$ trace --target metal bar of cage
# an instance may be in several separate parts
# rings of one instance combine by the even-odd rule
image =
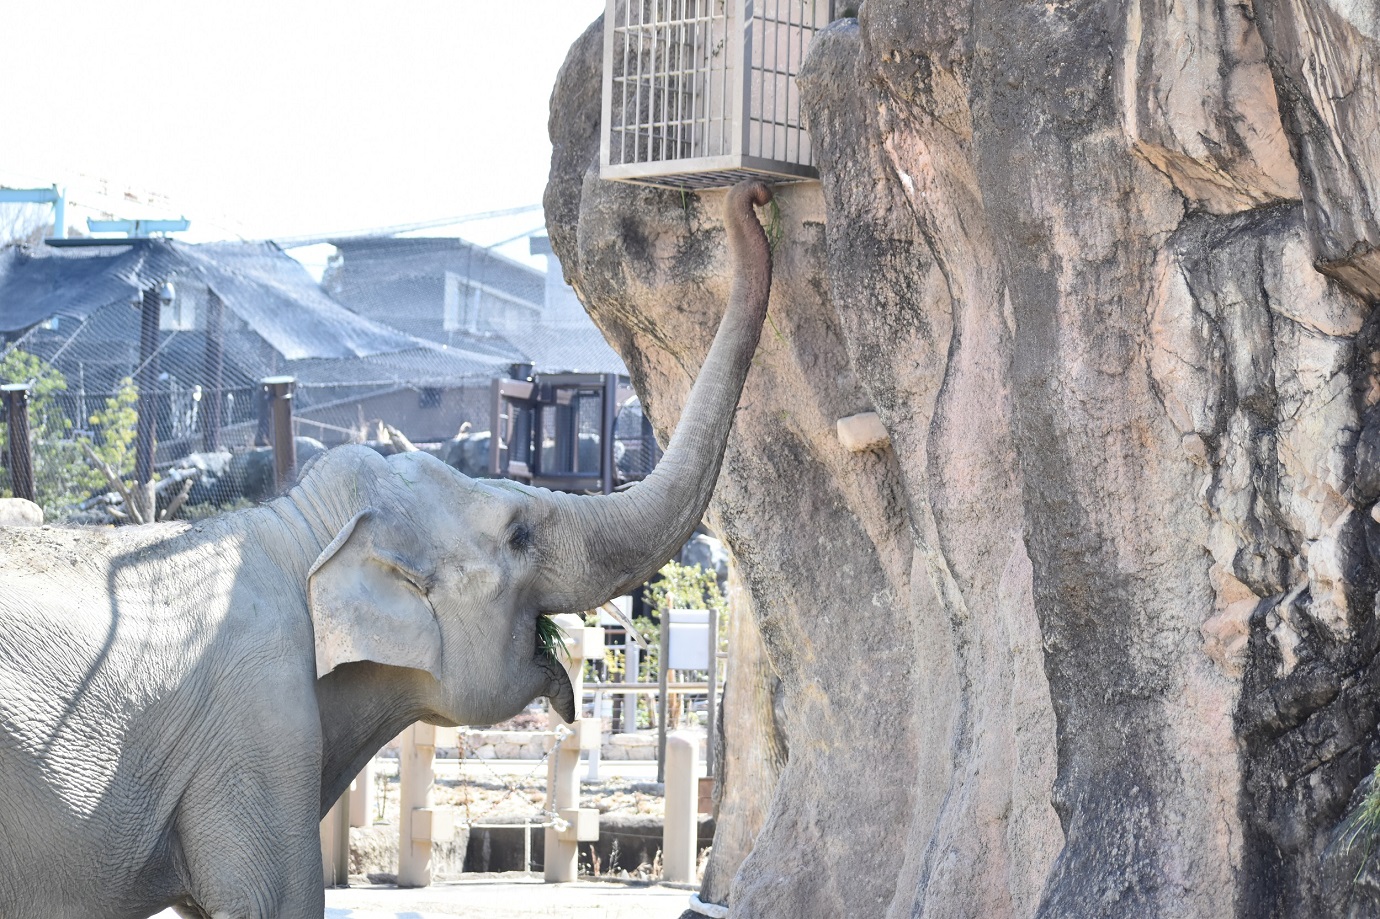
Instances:
[[[737,149],[740,153],[749,154],[751,125],[750,70],[752,47],[751,35],[753,0],[736,0],[737,21],[735,27],[730,30],[734,40],[730,43],[730,60],[737,65],[733,72],[733,89],[732,98],[735,104],[733,135],[737,140]]]
[[[799,96],[794,83],[810,37],[832,17],[833,4],[824,0],[607,0],[603,83],[604,132],[601,141],[601,177],[683,189],[722,187],[747,175],[760,175],[779,181],[816,179],[809,140],[799,115]]]

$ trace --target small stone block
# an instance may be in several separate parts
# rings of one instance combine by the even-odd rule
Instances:
[[[451,842],[455,836],[455,822],[453,808],[444,806],[435,808],[413,808],[412,834],[414,842]]]
[[[836,425],[838,437],[842,445],[851,452],[859,453],[886,447],[890,442],[888,433],[876,412],[865,412],[839,419]]]
[[[558,838],[565,842],[593,842],[599,840],[599,813],[596,809],[588,808],[567,808],[558,810],[559,816],[569,824],[566,828],[558,832]]]

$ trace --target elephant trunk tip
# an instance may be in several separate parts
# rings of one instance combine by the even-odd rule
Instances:
[[[745,199],[754,206],[764,206],[772,201],[774,194],[772,186],[760,179],[748,179],[739,182],[730,188],[729,197],[730,208],[737,207],[742,207]]]

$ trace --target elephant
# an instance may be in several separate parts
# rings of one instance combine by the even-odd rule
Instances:
[[[684,543],[701,519],[717,478],[736,404],[760,336],[771,284],[770,250],[753,208],[771,200],[767,184],[748,181],[729,190],[724,211],[733,278],[723,319],[662,462],[648,479],[614,495],[563,495],[496,479],[472,479],[424,452],[384,457],[362,446],[337,447],[314,460],[285,494],[256,507],[192,523],[163,523],[109,530],[0,529],[0,917],[138,919],[171,906],[182,916],[204,919],[319,919],[324,912],[318,822],[370,757],[409,723],[486,724],[504,720],[541,695],[569,722],[578,705],[565,669],[538,639],[539,616],[588,610],[645,581]]]

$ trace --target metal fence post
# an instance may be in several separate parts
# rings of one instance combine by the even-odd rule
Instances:
[[[617,374],[604,374],[601,395],[600,462],[601,490],[603,494],[612,494],[615,484],[617,472],[614,451],[617,415],[617,400],[618,378]]]
[[[670,613],[667,609],[661,617],[659,632],[658,690],[657,715],[658,725],[657,782],[664,783],[666,779],[667,724],[669,716],[669,677]]]
[[[714,770],[718,708],[718,612],[711,608],[708,612],[708,664],[707,679],[708,685],[706,758],[707,776],[714,777]]]
[[[159,375],[159,355],[158,351],[162,293],[160,284],[142,291],[141,303],[139,364],[134,379],[137,391],[137,426],[136,430],[134,499],[139,505],[137,519],[147,522],[154,520],[153,478],[156,447],[157,412],[155,390]]]
[[[29,384],[7,384],[0,387],[4,399],[8,421],[8,463],[10,471],[11,489],[14,496],[32,501],[36,500],[28,408],[29,400]]]
[[[625,640],[625,662],[624,683],[639,683],[640,659],[640,647],[630,633]],[[629,692],[622,695],[622,729],[624,733],[635,733],[637,729],[637,694]]]
[[[216,452],[220,446],[220,432],[223,422],[223,367],[224,304],[214,290],[208,290],[208,308],[206,320],[206,345],[204,357],[205,393],[203,405],[203,448],[208,452]]]
[[[295,442],[292,421],[292,399],[295,386],[295,378],[288,376],[264,378],[262,384],[271,405],[272,419],[272,442],[273,446],[276,490],[281,493],[293,480],[296,464]]]

